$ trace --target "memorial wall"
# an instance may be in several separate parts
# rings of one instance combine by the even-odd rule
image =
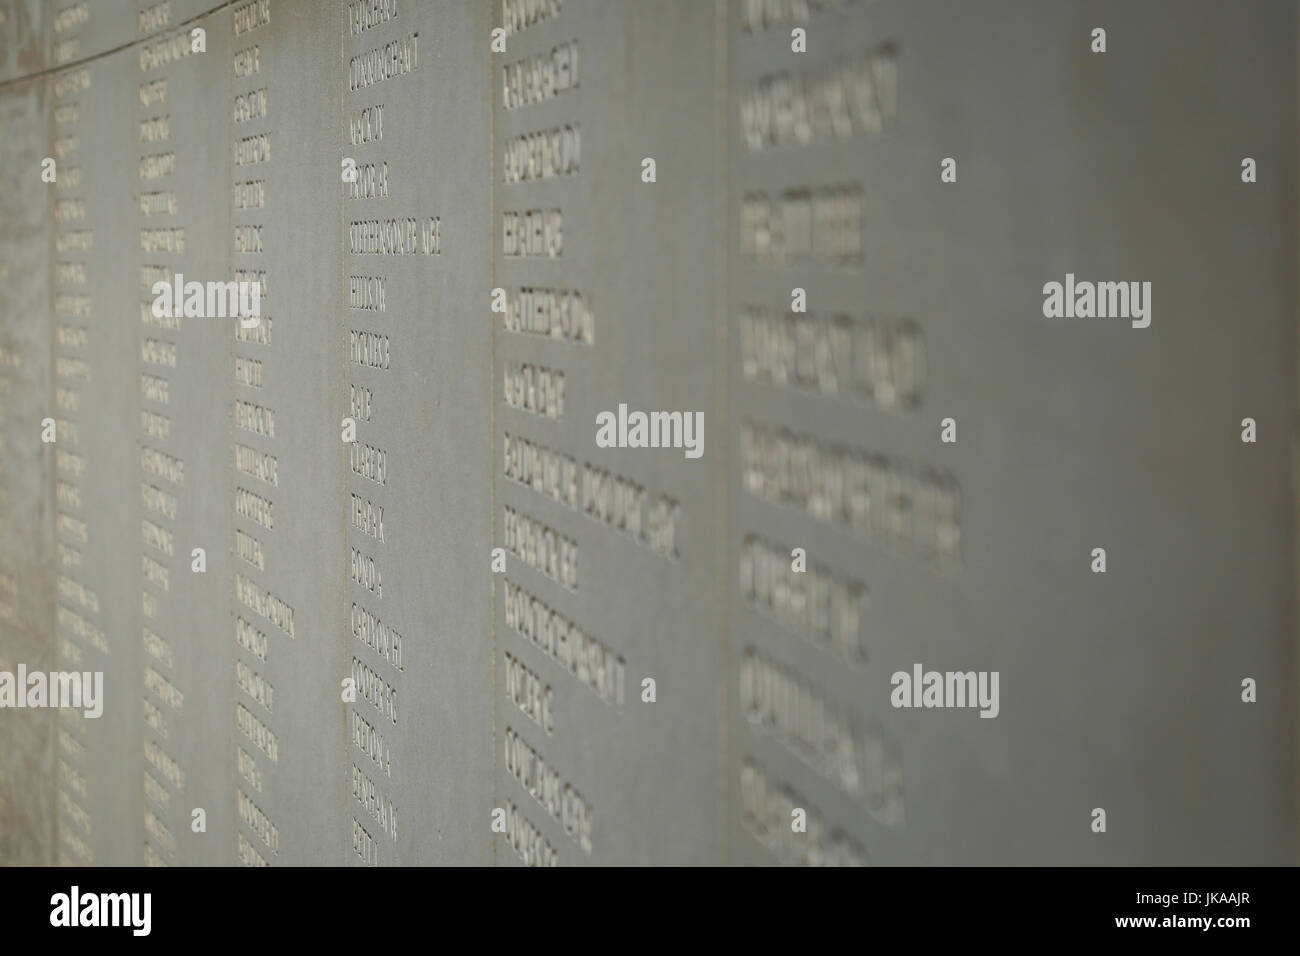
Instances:
[[[639,865],[1296,864],[1298,843],[1296,502],[1297,7],[1294,3],[801,0],[0,0],[0,865]]]

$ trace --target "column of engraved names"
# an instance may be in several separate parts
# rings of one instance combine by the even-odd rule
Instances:
[[[385,130],[400,122],[384,94],[419,68],[420,33],[400,18],[395,0],[353,0],[346,7],[347,89],[345,93],[343,196],[346,256],[344,295],[346,309],[344,438],[347,451],[348,578],[346,608],[351,681],[355,692],[347,707],[350,862],[370,865],[398,862],[399,808],[395,800],[401,775],[393,750],[399,719],[398,698],[404,691],[403,632],[417,622],[384,584],[382,571],[402,526],[389,494],[393,447],[380,447],[379,435],[393,434],[402,411],[398,397],[399,348],[395,336],[401,320],[412,321],[417,317],[393,315],[389,307],[389,283],[403,274],[393,257],[438,255],[439,220],[435,217],[393,212],[389,197],[389,154],[384,147]]]
[[[286,640],[295,640],[293,607],[267,585],[267,542],[275,533],[275,498],[282,476],[276,448],[276,413],[263,396],[270,382],[274,359],[271,348],[274,326],[265,266],[264,223],[274,204],[266,189],[275,138],[268,88],[262,76],[267,54],[260,40],[272,17],[271,0],[256,0],[232,8],[231,101],[232,171],[232,280],[247,294],[257,288],[258,315],[242,316],[233,325],[234,406],[232,411],[234,452],[234,676],[236,859],[240,865],[265,866],[279,854],[279,829],[266,813],[264,795],[281,760],[280,735],[275,729],[275,693],[266,672],[277,648]]]
[[[737,43],[732,72],[733,215],[739,228],[731,300],[739,458],[738,550],[733,550],[737,597],[737,703],[744,728],[737,739],[739,824],[776,857],[786,862],[865,864],[872,824],[891,830],[903,826],[902,754],[880,728],[885,693],[863,694],[863,688],[888,688],[887,676],[872,672],[865,616],[869,589],[859,559],[867,541],[939,563],[957,560],[957,490],[954,480],[861,441],[863,416],[904,415],[916,411],[924,395],[924,338],[916,321],[870,309],[864,279],[864,189],[858,168],[865,143],[888,133],[896,117],[897,37],[873,42],[861,17],[865,4],[841,3],[811,9],[796,3],[741,4],[731,22]],[[816,37],[816,53],[792,52],[792,29]],[[790,812],[797,806],[807,812],[806,832],[793,832]]]
[[[508,52],[496,54],[496,125],[499,161],[494,171],[498,243],[493,310],[500,313],[498,439],[501,451],[500,543],[511,559],[499,579],[503,606],[499,693],[504,695],[500,736],[504,770],[522,801],[501,794],[507,846],[524,865],[557,865],[562,859],[587,860],[596,851],[593,789],[608,781],[575,778],[576,766],[598,738],[582,728],[621,724],[626,698],[625,634],[601,635],[594,621],[600,595],[582,583],[581,542],[598,525],[662,557],[672,557],[676,502],[576,451],[591,448],[591,419],[574,411],[573,380],[595,382],[597,321],[591,286],[583,280],[592,262],[574,259],[572,238],[593,207],[591,173],[584,169],[581,94],[580,50],[588,11],[557,0],[532,4],[510,0],[500,7]],[[633,29],[626,10],[619,12],[620,29]],[[589,408],[592,396],[579,396],[578,409]]]
[[[56,634],[61,670],[90,673],[109,671],[104,659],[109,653],[97,592],[86,584],[82,573],[93,524],[83,502],[89,465],[82,437],[82,410],[95,361],[92,330],[97,319],[92,291],[87,282],[87,259],[96,238],[86,218],[87,197],[82,189],[81,95],[92,86],[92,69],[81,68],[55,76],[52,114],[55,169],[54,356],[56,443],[54,447],[57,545]],[[59,811],[57,858],[62,865],[94,863],[88,746],[82,709],[64,709],[59,711],[60,743],[56,755]],[[55,32],[61,36],[74,18],[60,16],[55,20]]]
[[[180,431],[173,417],[190,354],[181,349],[182,302],[155,309],[155,283],[174,286],[176,274],[184,275],[187,229],[180,217],[177,139],[173,136],[174,78],[192,52],[186,33],[174,33],[159,39],[143,39],[137,45],[139,79],[136,99],[138,230],[140,273],[139,390],[140,394],[139,451],[142,551],[141,555],[142,669],[144,863],[152,867],[180,863],[177,833],[188,831],[189,819],[181,805],[192,766],[183,766],[174,743],[187,701],[176,680],[177,648],[191,638],[166,626],[176,604],[171,594],[179,573],[190,573],[189,557],[177,540],[178,525],[188,505],[186,463],[176,449]],[[142,34],[148,27],[143,16],[138,27]]]
[[[35,176],[50,150],[49,109],[53,76],[0,86],[0,670],[14,675],[24,663],[30,673],[56,667],[55,624],[55,509],[51,501],[53,448],[40,440],[42,420],[52,415],[51,289],[49,280],[52,258],[51,187]],[[0,726],[0,860],[12,864],[49,865],[55,858],[57,803],[50,765],[51,755],[70,754],[80,768],[86,763],[82,746],[47,708],[5,712]]]
[[[64,6],[56,12],[52,20],[53,40],[53,58],[56,66],[61,66],[83,56],[81,37],[87,24],[92,20],[89,0],[82,0],[80,2]]]
[[[11,422],[22,420],[9,411],[9,396],[23,384],[21,374],[23,351],[14,337],[5,333],[0,339],[0,400],[0,436],[0,514],[7,515],[20,497],[14,493],[15,466],[5,453],[14,437]],[[11,787],[19,785],[25,740],[19,743],[18,725],[12,721],[9,726],[0,727],[0,819],[15,819],[21,810],[9,797]],[[22,648],[13,638],[20,625],[19,587],[17,574],[10,573],[10,564],[0,571],[0,627],[6,635],[6,642],[0,649],[0,671],[16,673],[17,660],[10,656]],[[60,736],[57,753],[61,775],[66,764],[69,773],[78,771],[64,760],[65,747],[62,738],[67,735],[67,751],[80,758],[78,764],[84,767],[84,745],[65,731]],[[8,102],[0,96],[0,136],[9,132]],[[7,283],[14,270],[14,263],[0,257],[0,282]],[[6,544],[18,538],[10,524],[5,527]],[[77,847],[72,851],[83,857],[90,857],[89,847]],[[9,845],[0,844],[0,848],[18,856]],[[5,162],[11,158],[7,152],[0,152]],[[12,241],[9,237],[0,235],[0,241]],[[6,314],[13,304],[6,302]]]

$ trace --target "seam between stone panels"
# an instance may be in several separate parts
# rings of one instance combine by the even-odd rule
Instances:
[[[343,560],[339,564],[341,628],[336,646],[341,652],[338,660],[341,668],[350,657],[347,624],[349,617],[349,588],[347,558],[350,532],[348,513],[350,489],[346,456],[340,456],[339,483],[339,501],[345,505],[342,521]],[[344,306],[334,311],[336,325],[331,330],[331,336],[337,336],[336,347],[342,345],[337,357],[339,372],[338,380],[341,391],[337,401],[347,394],[348,371],[346,353],[346,334],[349,316]],[[343,296],[348,274],[348,256],[346,245],[348,213],[346,203],[340,201],[336,215],[340,241],[338,245],[338,294],[342,303],[347,301]],[[346,702],[343,707],[342,739],[344,762],[344,779],[339,782],[340,795],[348,809],[349,819],[353,811],[348,800],[347,767],[352,759],[348,727],[349,708]],[[343,139],[343,132],[346,127],[347,103],[344,86],[340,85],[337,92],[338,114],[337,140],[340,158],[345,154],[348,145]],[[346,62],[349,42],[346,29],[345,8],[340,7],[340,22],[336,23],[340,64]],[[347,867],[351,862],[346,835],[348,826],[345,818],[344,835],[340,848],[342,859],[338,865]]]
[[[233,373],[236,351],[235,327],[231,325],[226,336],[228,350],[224,380],[226,415],[226,448],[233,451],[235,446],[234,409],[237,396]],[[230,520],[227,542],[230,571],[227,584],[222,589],[222,602],[229,601],[231,615],[235,615],[237,560],[236,555],[238,522]],[[237,719],[239,697],[235,682],[228,683],[227,735],[227,754],[235,753],[240,747]],[[231,245],[235,214],[233,191],[228,190],[226,197],[225,241],[222,252],[228,275],[233,275],[235,270],[234,254]],[[225,156],[223,160],[224,182],[233,184],[236,173],[232,158],[232,146],[237,135],[231,110],[225,112]],[[230,793],[231,803],[229,807],[235,838],[233,850],[236,864],[239,859],[238,847],[240,835],[239,795],[242,785],[237,781]],[[226,514],[233,514],[238,479],[227,472],[229,480],[229,497]],[[225,102],[230,103],[234,91],[231,71],[228,67],[223,72]],[[235,660],[240,661],[240,650],[235,650]],[[206,16],[217,13],[215,9]]]
[[[175,25],[142,37],[138,37],[110,49],[62,64],[8,79],[0,82],[0,92],[11,86],[15,86],[48,76],[62,73],[100,60],[167,33],[182,30],[190,25],[209,17],[234,4],[237,0],[226,0],[209,9]]]
[[[497,334],[498,324],[493,313],[489,312],[490,323],[489,416],[490,447],[488,459],[492,477],[490,484],[489,536],[491,544],[489,552],[496,547],[495,524],[498,482],[495,461],[495,451],[497,447],[496,414],[498,339]],[[496,95],[493,83],[494,69],[493,54],[489,53],[487,60],[488,118],[488,238],[489,280],[490,288],[496,288],[495,223],[495,117]],[[499,689],[497,679],[497,671],[499,651],[496,574],[490,572],[491,590],[490,618],[492,639],[491,696],[491,716],[492,748],[491,752],[492,808],[502,806],[498,800],[497,737],[497,717]],[[491,844],[492,866],[498,865],[498,840],[494,832]],[[489,33],[497,19],[494,5],[489,24]]]
[[[724,436],[730,435],[727,400],[729,359],[727,343],[727,230],[728,198],[726,190],[727,119],[727,0],[717,0],[715,7],[714,118],[714,248],[715,266],[714,289],[714,419]],[[730,441],[725,438],[714,468],[721,474],[714,484],[717,513],[715,539],[715,593],[717,597],[717,642],[718,660],[717,701],[719,736],[717,752],[721,768],[719,794],[720,864],[725,865],[730,859],[730,831],[728,810],[731,794],[728,691],[730,678],[729,659],[730,591],[728,585]]]
[[[53,215],[55,200],[54,191],[48,191],[46,202],[46,226],[45,231],[47,263],[46,296],[51,318],[49,334],[50,357],[48,391],[49,408],[57,409],[56,397],[59,386],[59,376],[56,371],[59,352],[57,334],[59,322],[55,316],[55,271],[52,264],[59,260],[56,252],[59,230]],[[57,452],[53,452],[47,492],[50,496],[49,529],[53,546],[50,556],[55,563],[50,570],[56,585],[50,595],[49,624],[53,642],[51,661],[63,662],[58,640],[58,616],[59,600],[57,578],[59,574],[58,545],[62,540],[58,524],[57,484],[58,480]],[[62,774],[58,767],[58,720],[53,720],[49,731],[44,759],[52,771],[51,781],[54,792],[61,792]],[[56,126],[53,117],[53,102],[47,102],[46,90],[41,90],[36,98],[43,113],[43,130],[46,144],[50,151],[47,155],[53,155],[53,143],[57,139]],[[47,858],[49,865],[58,865],[60,858],[60,834],[64,825],[62,815],[56,808],[50,815],[48,829],[51,841]]]

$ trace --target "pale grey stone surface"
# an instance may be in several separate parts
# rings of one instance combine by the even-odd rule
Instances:
[[[142,502],[140,467],[140,271],[130,226],[138,220],[136,129],[121,90],[132,88],[139,67],[125,50],[55,76],[53,137],[68,141],[59,162],[55,200],[82,202],[85,216],[56,224],[54,293],[87,298],[88,315],[55,313],[54,358],[86,363],[86,375],[56,375],[52,397],[55,414],[71,426],[55,447],[79,457],[81,469],[56,470],[52,484],[57,510],[85,523],[85,541],[70,533],[56,533],[59,553],[58,574],[76,586],[59,596],[60,668],[104,672],[105,707],[102,718],[69,720],[70,711],[59,714],[85,752],[60,752],[59,800],[73,802],[60,816],[60,862],[138,861],[143,838],[140,792],[143,778],[141,611]],[[142,550],[165,564],[169,559],[156,547]],[[165,667],[151,661],[159,672],[175,679]],[[102,634],[100,641],[87,637],[86,629]],[[77,587],[86,588],[87,600],[81,600]]]
[[[228,700],[242,706],[275,734],[279,747],[274,761],[235,726],[233,756],[241,750],[256,768],[232,781],[269,824],[253,825],[236,815],[237,831],[265,861],[293,864],[341,862],[346,836],[341,822],[351,787],[343,745],[344,712],[339,683],[349,672],[340,593],[347,566],[344,546],[343,455],[338,423],[344,412],[343,341],[335,315],[342,298],[340,233],[335,212],[339,186],[336,146],[339,102],[321,86],[320,71],[337,77],[338,23],[320,19],[316,4],[299,2],[276,5],[270,22],[234,36],[231,9],[219,14],[215,31],[229,37],[228,70],[241,51],[257,48],[257,72],[232,79],[226,109],[234,117],[225,154],[234,162],[236,142],[269,133],[269,160],[249,165],[227,166],[225,204],[233,228],[256,227],[261,251],[241,251],[246,240],[230,235],[227,259],[233,269],[266,270],[263,326],[271,337],[236,339],[233,323],[222,323],[232,398],[275,414],[272,434],[232,415],[229,441],[275,456],[278,482],[274,487],[234,469],[230,444],[222,467],[231,475],[233,495],[243,489],[271,502],[270,529],[240,509],[234,496],[224,503],[232,566],[262,593],[269,592],[293,609],[293,637],[246,605],[227,578],[222,599],[229,608],[222,640],[230,644],[250,681],[265,680],[273,690],[269,700],[254,700],[241,685],[239,673],[225,683]],[[236,621],[243,619],[266,636],[266,658],[234,644]],[[260,362],[260,388],[249,387],[234,366],[239,361]],[[259,184],[245,191],[237,183]]]
[[[151,401],[140,393],[140,408],[171,418],[170,437],[161,441],[145,433],[143,423],[137,426],[140,447],[157,449],[184,462],[183,482],[140,474],[177,499],[176,517],[163,517],[138,505],[141,514],[173,532],[176,553],[161,559],[142,542],[139,549],[167,567],[170,587],[163,591],[141,575],[142,592],[156,597],[156,616],[142,606],[142,622],[174,649],[174,664],[168,672],[142,656],[142,682],[149,666],[173,683],[184,696],[181,712],[158,701],[159,695],[142,685],[141,697],[159,707],[169,730],[165,741],[145,730],[145,747],[152,739],[185,774],[181,786],[160,778],[157,766],[142,767],[172,792],[166,807],[145,799],[145,819],[152,812],[175,843],[170,853],[166,837],[146,832],[145,840],[167,863],[228,863],[233,823],[232,788],[235,760],[230,738],[232,722],[229,681],[233,668],[232,622],[221,613],[231,593],[234,562],[228,548],[232,518],[230,321],[213,318],[182,318],[176,331],[140,324],[138,305],[134,311],[140,348],[150,339],[176,345],[176,368],[149,363],[142,351],[137,362],[138,373],[168,380],[168,402]],[[169,116],[169,136],[161,143],[137,143],[136,156],[152,155],[163,148],[176,154],[173,174],[137,185],[138,191],[174,191],[177,212],[173,215],[138,215],[139,229],[184,228],[184,251],[139,251],[134,261],[203,280],[224,278],[231,266],[230,213],[224,188],[232,161],[230,124],[212,121],[221,105],[229,116],[230,37],[219,14],[206,19],[207,50],[145,71],[137,64],[132,86],[160,79],[166,81],[167,102],[145,106],[136,99],[137,120]],[[200,834],[190,831],[193,808],[207,811],[207,832]],[[194,548],[205,548],[206,572],[191,571]],[[139,302],[152,305],[152,288],[138,290]]]
[[[746,38],[732,9],[729,105],[733,426],[746,419],[950,473],[961,489],[961,561],[942,566],[745,493],[737,459],[730,469],[732,575],[746,535],[766,536],[862,581],[868,592],[860,633],[869,658],[858,671],[742,606],[732,578],[732,661],[750,644],[803,677],[901,758],[903,825],[886,824],[770,735],[733,719],[732,765],[750,755],[884,863],[1280,863],[1294,858],[1294,783],[1285,748],[1295,729],[1287,450],[1294,382],[1294,9],[1160,4],[1028,5],[1010,3],[867,5],[808,25],[822,62],[891,42],[899,46],[898,118],[880,133],[824,145],[748,150],[741,138],[738,92],[762,74],[810,69],[780,28]],[[915,319],[925,338],[927,378],[919,405],[907,411],[746,380],[740,362],[737,309],[750,304],[787,310],[791,286],[807,286],[810,313]],[[863,194],[863,260],[855,269],[747,266],[738,249],[736,206],[747,192],[856,183]],[[920,661],[928,670],[1000,670],[1001,714],[991,721],[963,711],[892,709],[887,676]],[[1149,329],[1114,319],[1044,319],[1041,286],[1070,272],[1085,280],[1151,280],[1154,312]],[[1240,678],[1261,676],[1276,692],[1253,706],[1240,703]],[[1243,445],[1240,421],[1249,414],[1277,439]],[[1240,182],[1240,158],[1250,155],[1272,171],[1252,186]],[[940,160],[957,158],[958,182],[939,185]],[[1108,28],[1108,53],[1089,51],[1092,27]],[[1105,837],[1088,830],[1092,807],[1109,814]],[[1107,574],[1089,573],[1093,547],[1107,548]],[[735,839],[739,862],[765,859],[746,839]],[[941,420],[956,419],[957,443],[940,443]]]
[[[0,34],[3,38],[3,48],[0,52],[0,79],[5,81],[35,75],[51,65],[52,12],[51,5],[37,0],[6,0],[0,6]]]
[[[555,849],[560,863],[705,863],[720,859],[723,838],[717,709],[721,700],[717,468],[726,440],[713,414],[722,386],[714,345],[716,300],[714,102],[714,11],[708,4],[566,3],[560,14],[508,38],[508,52],[494,56],[494,284],[513,298],[525,287],[579,292],[591,306],[593,335],[590,344],[507,331],[500,315],[495,320],[497,542],[503,541],[505,507],[578,543],[577,588],[570,590],[510,556],[506,573],[497,576],[498,675],[508,653],[551,690],[551,732],[509,699],[508,687],[498,678],[498,732],[516,732],[582,800],[592,814],[591,836],[569,832],[498,763],[498,802],[509,800]],[[623,662],[611,703],[558,665],[507,621],[505,597],[516,586],[562,615]],[[598,448],[594,424],[600,411],[617,411],[621,402],[631,409],[705,412],[704,457],[688,460],[682,450]],[[503,95],[503,67],[577,41],[578,89],[512,109]],[[580,131],[578,171],[524,182],[504,182],[507,144],[520,135],[567,127]],[[576,462],[576,501],[573,507],[503,476],[506,437],[524,439]],[[533,259],[505,255],[503,211],[562,210],[563,255]],[[505,405],[501,381],[525,364],[564,374],[562,420]],[[639,533],[621,531],[586,511],[604,497],[586,483],[587,467],[640,489]],[[661,550],[651,546],[648,524],[656,500],[675,503],[675,540]],[[656,183],[642,182],[642,160],[655,159]],[[642,703],[642,680],[654,679],[656,703]],[[518,858],[502,846],[498,859]]]
[[[362,698],[348,707],[348,773],[355,764],[373,780],[379,795],[397,807],[395,829],[351,795],[343,819],[360,823],[379,846],[368,860],[348,843],[348,863],[491,863],[493,653],[490,602],[491,417],[488,202],[486,145],[489,141],[487,9],[448,2],[400,6],[396,18],[351,35],[343,23],[343,67],[372,50],[406,42],[413,53],[409,72],[351,90],[348,72],[335,73],[331,82],[341,99],[343,155],[363,166],[387,164],[387,198],[344,199],[338,214],[343,274],[385,279],[385,312],[341,308],[334,338],[344,363],[329,438],[336,442],[352,385],[371,389],[369,421],[357,420],[357,441],[383,451],[387,466],[382,485],[352,470],[346,445],[336,451],[345,479],[335,507],[347,507],[352,493],[382,509],[384,542],[350,524],[346,544],[375,562],[382,577],[382,597],[350,579],[335,595],[348,660],[357,657],[396,690],[396,723]],[[355,254],[350,241],[351,222],[415,219],[417,250],[404,255]],[[351,634],[352,604],[402,635],[401,671]],[[360,365],[346,353],[352,329],[387,337],[386,369]],[[352,146],[349,120],[357,111],[382,105],[382,138]],[[372,724],[383,738],[383,766],[357,748],[352,732],[354,714]],[[423,232],[431,218],[437,218],[437,245],[425,250]],[[348,305],[348,285],[338,283],[335,302]]]
[[[93,0],[0,2],[0,668],[103,670],[107,701],[99,720],[45,710],[0,710],[0,863],[231,864],[1295,863],[1294,542],[1289,442],[1295,425],[1296,9],[1288,4],[835,2],[791,20],[792,3],[566,0],[489,48],[512,3],[398,2],[392,19],[333,0]],[[154,279],[179,272],[197,281],[265,277],[262,331],[238,335],[233,318],[148,321]],[[1043,283],[1078,279],[1152,282],[1152,323],[1043,317]],[[997,670],[1001,713],[891,707],[891,673]],[[628,409],[704,413],[704,451],[597,447],[596,415]],[[516,322],[523,293],[591,316],[590,335],[536,335]],[[359,252],[367,223],[414,221],[415,250]],[[529,558],[520,523],[577,549],[573,568]],[[150,448],[184,464],[178,482],[145,470]],[[147,230],[184,228],[184,249],[153,250]],[[353,298],[353,278],[383,281],[383,305]],[[274,457],[274,481],[248,474],[248,454]],[[786,105],[801,92],[815,107],[804,126]],[[39,442],[44,417],[60,420],[56,445]],[[58,184],[40,182],[43,157],[58,158]],[[1258,183],[1240,182],[1242,157],[1257,159]],[[1240,702],[1243,677],[1258,680],[1258,703]],[[1258,421],[1259,441],[1240,442],[1242,418]],[[807,315],[790,315],[792,289],[806,292]],[[1094,547],[1107,549],[1107,573],[1090,573]],[[1109,815],[1104,836],[1088,829],[1094,807]],[[957,182],[939,181],[943,158],[957,159]],[[808,833],[791,832],[791,810],[808,812]],[[805,549],[808,572],[790,573],[792,549]],[[197,26],[207,51],[183,54]]]

